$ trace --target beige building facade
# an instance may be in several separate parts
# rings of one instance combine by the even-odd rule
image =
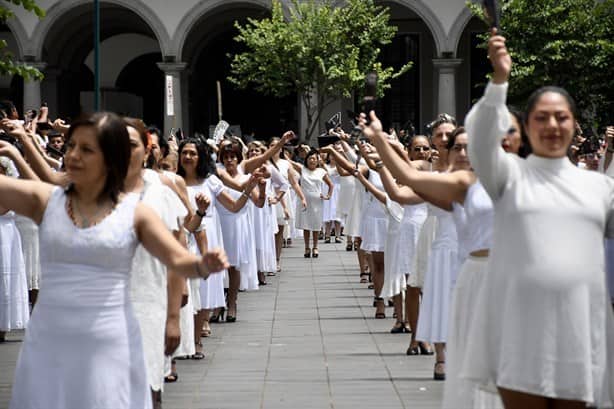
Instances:
[[[296,96],[280,100],[259,95],[251,90],[236,90],[226,79],[229,67],[227,54],[236,51],[234,21],[265,17],[270,13],[271,0],[102,0],[101,5],[101,80],[103,108],[142,118],[167,130],[173,127],[182,127],[188,132],[207,132],[209,126],[219,120],[216,81],[221,83],[224,120],[241,125],[243,132],[255,132],[257,137],[267,138],[286,128],[301,129],[301,109]],[[484,29],[465,6],[465,0],[388,0],[380,3],[391,8],[391,23],[399,27],[395,42],[383,50],[382,57],[387,64],[399,65],[408,60],[415,61],[412,70],[398,81],[381,103],[388,125],[399,127],[410,120],[419,131],[440,111],[463,117],[475,96],[475,85],[483,82],[484,66],[481,51],[476,48],[477,34]],[[24,82],[18,78],[0,78],[0,93],[3,98],[11,98],[23,109],[38,108],[43,101],[48,102],[52,116],[74,117],[93,107],[93,0],[38,0],[39,5],[47,11],[47,16],[41,20],[19,9],[1,30],[0,36],[6,39],[16,58],[39,68],[46,75],[43,81]],[[173,83],[173,99],[165,98],[167,79]],[[331,111],[351,107],[352,103],[340,101]],[[289,7],[290,0],[282,0],[285,7]]]

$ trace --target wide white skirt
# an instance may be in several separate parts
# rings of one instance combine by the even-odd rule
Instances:
[[[477,308],[469,327],[470,339],[460,369],[460,376],[494,391],[495,386],[526,393],[559,399],[579,400],[600,408],[612,408],[614,403],[614,316],[606,286],[605,271],[579,271],[573,285],[555,286],[548,282],[540,282],[523,271],[511,277],[497,272],[495,255],[490,260],[489,273],[485,277],[474,302],[483,308]]]
[[[277,229],[277,219],[274,207],[265,203],[264,208],[254,208],[255,243],[258,271],[265,272],[272,272],[276,271],[276,259],[275,236]]]
[[[350,187],[346,188],[351,190],[351,196],[347,193],[343,193],[343,183],[350,184],[345,179],[354,177],[341,177],[341,184],[342,194],[348,199],[343,199],[345,205],[345,200],[349,201],[347,205],[348,212],[344,224],[344,232],[346,236],[353,237],[359,237],[362,217],[363,195],[365,194],[363,186],[357,186],[357,181],[353,180],[354,185],[352,190]],[[340,204],[342,199],[339,200]]]
[[[388,230],[388,217],[374,217],[363,213],[363,217],[359,236],[362,238],[361,249],[365,251],[374,252],[384,252],[386,246],[386,242]]]
[[[434,343],[445,343],[447,339],[448,321],[451,302],[451,293],[454,280],[458,271],[458,256],[456,247],[444,245],[439,245],[432,249],[423,289],[423,296],[420,311],[416,339],[420,341],[424,341]]]
[[[468,343],[472,342],[473,334],[469,332],[469,325],[473,318],[476,309],[485,307],[475,302],[484,278],[488,273],[488,257],[479,258],[470,256],[463,264],[452,292],[452,304],[449,319],[449,327],[446,348],[446,381],[444,387],[444,397],[442,407],[448,409],[466,408],[471,409],[504,409],[498,393],[491,391],[487,391],[466,380],[462,380],[459,376],[459,369],[466,351]]]
[[[28,289],[26,279],[26,273],[23,259],[20,236],[12,215],[6,215],[0,216],[0,331],[9,331],[13,329],[22,329],[27,326],[29,319]]]

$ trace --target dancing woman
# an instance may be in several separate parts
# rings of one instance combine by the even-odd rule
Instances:
[[[191,255],[179,244],[153,211],[138,202],[138,195],[122,193],[130,158],[130,143],[125,123],[113,114],[101,113],[73,123],[68,133],[68,147],[64,160],[70,185],[66,190],[39,182],[17,181],[0,175],[0,204],[34,220],[39,226],[42,273],[45,278],[45,288],[32,315],[17,364],[10,408],[68,407],[73,408],[91,407],[93,402],[102,407],[151,408],[151,397],[146,379],[140,332],[129,299],[129,274],[135,249],[139,242],[168,267],[182,275],[208,277],[211,271],[219,271],[227,265],[223,251],[213,251],[201,257]],[[9,134],[25,137],[23,128],[7,120],[0,123]]]
[[[306,154],[304,165],[295,162],[291,162],[296,171],[300,173],[300,180],[301,188],[305,196],[307,206],[303,209],[296,208],[296,228],[303,230],[305,249],[304,258],[312,257],[316,258],[319,256],[318,247],[318,236],[322,226],[322,214],[323,200],[329,200],[332,194],[334,187],[326,171],[318,166],[319,162],[319,155],[317,150],[313,149]],[[328,186],[328,191],[325,196],[322,192],[322,181]],[[310,248],[310,236],[312,236],[313,244],[313,248]]]
[[[474,139],[469,154],[478,175],[495,206],[492,258],[489,272],[476,300],[483,307],[477,311],[470,328],[472,338],[461,368],[461,376],[483,385],[496,385],[506,408],[560,408],[611,407],[614,403],[614,319],[607,295],[604,267],[604,237],[613,237],[614,216],[612,204],[614,199],[614,182],[604,175],[577,169],[566,156],[575,131],[576,110],[574,101],[564,89],[546,86],[535,91],[528,100],[525,127],[533,153],[525,160],[503,154],[500,145],[501,137],[511,125],[505,103],[512,62],[503,38],[492,31],[487,54],[495,71],[483,97],[471,110],[465,122]]]

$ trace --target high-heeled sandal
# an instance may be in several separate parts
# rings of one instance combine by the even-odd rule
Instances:
[[[445,368],[443,372],[437,372],[437,366],[441,364],[441,365],[445,364],[445,361],[437,361],[435,364],[434,368],[433,379],[439,381],[445,381],[446,377],[445,370]]]
[[[349,241],[346,245],[346,251],[352,251],[353,249],[353,244],[350,242]]]
[[[201,360],[205,358],[205,355],[203,351],[202,350],[203,345],[202,342],[196,342],[195,345],[197,348],[200,347],[201,351],[196,351],[191,357],[191,359],[196,360]]]
[[[304,257],[306,258],[310,258],[311,256],[311,250],[307,248],[308,249],[305,249]]]
[[[377,309],[379,306],[383,306],[384,310],[385,311],[385,306],[383,298],[379,297],[375,297],[375,301],[374,302],[376,309],[375,318],[378,319],[385,319],[386,317],[385,312],[381,312],[378,312]]]
[[[326,237],[324,240],[324,243],[328,244],[331,243],[331,239],[330,237]]]
[[[368,283],[369,281],[370,274],[368,273],[360,273],[360,283]]]
[[[339,237],[335,236],[335,238],[334,242],[337,244],[338,244],[342,243],[342,239]]]
[[[416,345],[412,347],[411,345],[411,343],[406,352],[406,355],[411,356],[415,356],[420,355],[420,350],[418,345]]]
[[[317,247],[315,248],[313,248],[311,252],[312,256],[312,258],[318,258],[319,256],[319,252]]]
[[[423,342],[419,342],[418,345],[420,352],[421,355],[434,355],[434,351],[431,349],[426,347],[426,346]]]

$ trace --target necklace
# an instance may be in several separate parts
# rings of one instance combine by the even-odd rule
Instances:
[[[84,215],[79,208],[78,201],[74,195],[70,197],[69,206],[69,213],[73,221],[77,225],[74,212],[75,210],[81,220],[81,228],[88,228],[93,226],[101,220],[96,221],[99,215],[104,208],[104,207],[98,205],[95,213],[89,218]]]

